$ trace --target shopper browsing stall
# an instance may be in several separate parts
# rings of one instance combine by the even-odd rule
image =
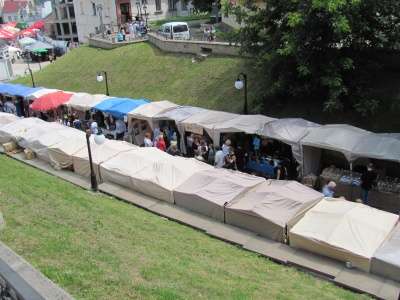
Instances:
[[[367,171],[362,174],[360,181],[361,182],[360,187],[360,197],[364,204],[368,204],[371,192],[373,185],[373,183],[377,177],[376,173],[373,170],[373,166],[374,165],[370,164],[367,167]]]

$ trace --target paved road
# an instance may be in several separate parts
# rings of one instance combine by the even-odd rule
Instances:
[[[19,77],[28,76],[30,75],[28,69],[28,64],[26,60],[20,59],[21,60],[16,60],[14,64],[12,64],[13,71],[15,78]],[[40,64],[37,62],[29,62],[29,67],[32,71],[34,73],[47,66],[51,62],[47,61],[45,62],[41,62]]]

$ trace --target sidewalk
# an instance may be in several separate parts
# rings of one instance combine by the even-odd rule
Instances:
[[[293,266],[351,290],[369,295],[378,299],[398,300],[400,296],[400,283],[355,269],[347,269],[344,262],[339,261],[306,251],[260,237],[255,233],[226,224],[189,210],[145,195],[110,182],[106,182],[99,185],[99,191],[113,196],[118,199],[135,205],[156,214],[204,232],[210,236],[239,246],[246,250],[257,253],[274,261],[289,266]],[[24,152],[20,152],[9,156],[83,188],[89,190],[91,185],[89,179],[68,170],[57,171],[49,163],[37,158],[28,161]],[[23,278],[40,292],[47,289],[36,282]],[[0,154],[5,155],[3,147],[0,145]],[[66,292],[63,297],[58,299],[70,299]],[[3,256],[0,250],[0,259]]]
[[[30,74],[28,68],[28,63],[26,59],[22,59],[18,60],[17,58],[14,64],[12,64],[13,74],[14,72],[14,78],[22,77],[26,76],[30,76]],[[45,67],[49,65],[50,63],[49,61],[41,62],[40,63],[33,61],[34,62],[29,62],[29,67],[32,71],[32,73],[34,73]]]

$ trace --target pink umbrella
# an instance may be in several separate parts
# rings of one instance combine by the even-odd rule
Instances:
[[[17,35],[16,34],[7,30],[3,29],[0,29],[0,38],[4,38],[8,39],[13,38]]]
[[[56,108],[62,104],[68,101],[72,97],[73,93],[66,92],[60,91],[56,91],[58,92],[50,93],[46,94],[37,98],[32,104],[30,104],[31,109],[37,111],[42,111],[51,110]]]
[[[11,22],[8,22],[5,26],[15,27],[17,24],[17,22],[9,21]]]
[[[40,29],[44,27],[44,22],[41,20],[40,20],[36,22],[29,28],[34,29]]]

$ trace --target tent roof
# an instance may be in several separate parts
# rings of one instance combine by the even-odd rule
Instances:
[[[4,143],[8,142],[12,140],[12,136],[19,132],[22,132],[30,128],[34,127],[38,124],[45,124],[46,122],[38,118],[23,118],[12,122],[0,127],[0,143]]]
[[[107,99],[110,99],[110,97],[105,95],[97,94],[93,95],[86,93],[75,93],[69,100],[69,101],[65,103],[65,105],[71,108],[82,111],[86,111],[92,109],[92,107],[98,104]]]
[[[109,98],[93,106],[93,110],[94,109],[107,113],[113,116],[119,118],[123,118],[129,112],[136,108],[149,102],[148,100],[142,99],[119,98]]]
[[[19,40],[19,44],[23,45],[32,44],[36,43],[37,41],[34,39],[29,37],[25,37]]]
[[[271,122],[277,119],[261,115],[237,115],[236,117],[227,120],[216,124],[213,128],[214,131],[225,132],[244,132],[247,134],[252,134],[256,133],[263,128],[266,124]]]
[[[228,204],[226,208],[241,212],[244,214],[266,219],[283,227],[294,218],[301,214],[324,198],[323,194],[307,187],[295,181],[266,180],[267,181],[259,185],[255,188],[247,192],[241,197]]]
[[[371,133],[365,130],[348,125],[340,124],[333,124],[331,125],[324,125],[312,131],[301,140],[300,143],[303,146],[311,146],[330,150],[339,151],[345,155],[349,162],[355,159],[351,155],[352,150],[361,139]]]
[[[0,112],[0,127],[12,122],[20,119],[20,117],[18,117],[13,114],[2,112]]]
[[[184,130],[200,134],[203,134],[203,127],[210,136],[214,136],[212,130],[214,126],[228,120],[238,117],[240,115],[219,111],[209,110],[207,111],[199,112],[190,116],[182,121],[181,124],[184,128]]]
[[[47,43],[39,42],[41,41],[36,41],[36,43],[32,45],[27,48],[29,51],[35,51],[39,49],[52,49],[55,47],[52,45]]]
[[[371,133],[361,138],[352,150],[351,152],[352,161],[359,157],[367,157],[371,158],[388,160],[400,162],[400,140],[394,136]]]
[[[44,88],[27,95],[26,97],[28,100],[32,100],[33,101],[44,95],[51,93],[57,92],[61,90],[54,89],[50,89]]]
[[[158,114],[153,117],[153,120],[172,120],[176,122],[180,122],[194,114],[201,112],[208,111],[207,109],[197,107],[185,106],[179,106],[165,112],[161,113]]]

